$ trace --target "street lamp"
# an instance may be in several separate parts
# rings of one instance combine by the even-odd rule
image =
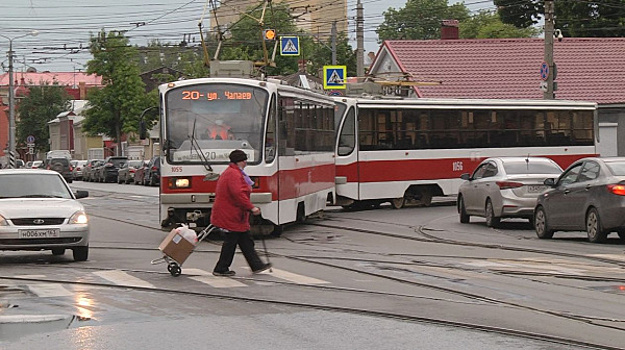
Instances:
[[[8,60],[9,66],[8,65],[9,79],[9,159],[8,168],[15,168],[16,163],[15,156],[15,148],[16,144],[15,139],[15,119],[14,100],[14,96],[13,61],[14,53],[12,49],[13,40],[21,38],[29,35],[34,36],[38,35],[38,31],[34,30],[29,33],[21,35],[11,38],[5,35],[0,34],[0,36],[8,40],[9,42]]]

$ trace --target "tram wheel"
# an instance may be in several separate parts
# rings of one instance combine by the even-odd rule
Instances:
[[[401,197],[399,198],[395,198],[391,200],[391,204],[394,209],[401,209],[405,204],[405,197]]]

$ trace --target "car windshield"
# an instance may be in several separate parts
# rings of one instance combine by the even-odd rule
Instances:
[[[0,199],[11,198],[58,198],[73,199],[72,194],[59,175],[55,174],[27,174],[22,173],[18,174],[0,174]]]
[[[606,161],[606,165],[612,173],[613,175],[618,176],[625,176],[625,161]]]
[[[130,167],[137,168],[141,167],[143,163],[143,161],[139,160],[132,160],[128,162],[128,166]]]
[[[527,162],[524,160],[517,161],[504,161],[504,168],[507,174],[551,174],[558,175],[562,173],[562,169],[556,164],[551,162],[542,160],[538,161],[535,160]]]

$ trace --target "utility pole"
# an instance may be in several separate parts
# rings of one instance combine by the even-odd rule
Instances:
[[[332,65],[336,65],[337,63],[337,52],[336,41],[337,31],[336,26],[336,22],[335,20],[332,24],[331,31],[331,43],[332,49],[331,47],[332,53]]]
[[[357,61],[357,81],[360,82],[363,80],[364,74],[364,18],[364,9],[361,0],[358,0],[357,5],[356,31],[357,39],[357,47],[356,51]]]
[[[548,67],[548,74],[546,82],[547,84],[547,88],[544,92],[544,99],[554,99],[554,79],[555,67],[553,58],[554,42],[554,29],[555,25],[554,20],[554,0],[544,0],[545,13],[544,50],[544,60]]]

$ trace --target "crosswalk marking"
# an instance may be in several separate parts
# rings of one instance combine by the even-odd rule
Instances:
[[[311,277],[301,275],[282,270],[274,268],[273,267],[271,272],[268,270],[259,274],[266,274],[285,280],[295,283],[311,285],[316,284],[328,284],[328,281],[321,280]]]
[[[207,284],[215,288],[222,288],[243,287],[247,287],[247,285],[231,278],[211,276],[207,275],[201,276],[194,276],[189,278],[199,282]]]
[[[40,297],[66,297],[74,295],[74,293],[69,291],[60,284],[46,283],[40,283],[36,284],[29,284],[28,287],[31,292],[36,295]]]
[[[156,288],[150,283],[142,280],[138,278],[132,276],[125,272],[118,270],[113,270],[109,271],[104,271],[94,272],[94,274],[112,282],[119,285],[124,285],[129,286],[149,288]]]

